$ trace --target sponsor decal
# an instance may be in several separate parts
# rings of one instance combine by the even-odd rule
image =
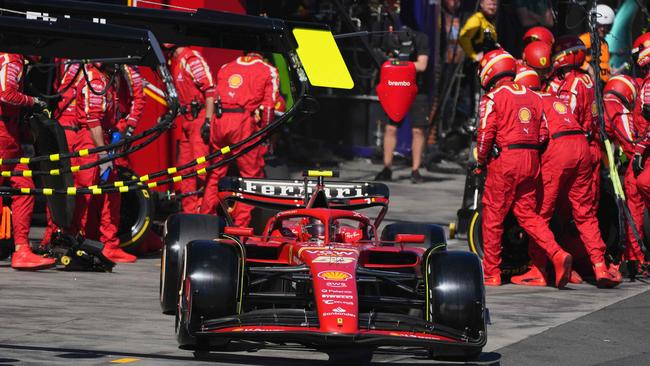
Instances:
[[[345,299],[350,300],[354,299],[354,296],[350,295],[339,295],[333,294],[335,295],[327,294],[323,294],[321,295],[322,299]]]
[[[346,283],[342,282],[325,282],[325,286],[335,288],[346,288],[348,287]]]
[[[231,331],[236,332],[280,332],[284,330],[278,329],[272,329],[254,328],[236,328]]]
[[[554,110],[560,114],[566,114],[568,110],[568,109],[566,105],[560,102],[554,102],[553,105]]]
[[[346,281],[351,278],[352,278],[352,275],[347,272],[341,271],[330,270],[326,271],[322,271],[318,273],[318,277],[325,280],[332,281]]]
[[[333,300],[322,300],[323,303],[327,305],[354,305],[354,302],[349,301]]]
[[[388,335],[395,336],[404,337],[422,339],[438,339],[440,338],[432,335],[417,334],[407,333],[402,333],[392,332]]]
[[[529,123],[532,117],[531,111],[528,108],[524,107],[520,109],[518,113],[518,117],[521,123]],[[517,84],[513,85],[516,86],[516,85]]]
[[[324,293],[331,293],[348,294],[352,294],[352,291],[350,290],[340,290],[326,289],[322,289],[321,292]]]
[[[347,264],[355,262],[355,258],[349,257],[327,256],[318,256],[311,262],[314,263],[328,263]]]
[[[340,317],[340,316],[356,318],[356,314],[350,313],[346,313],[330,312],[326,312],[321,315],[326,316],[335,316]]]
[[[357,253],[357,251],[355,250],[339,250],[319,249],[308,249],[304,252],[315,255],[337,256],[351,256]]]
[[[396,81],[388,80],[388,86],[399,86],[406,87],[411,86],[411,83],[408,81]]]
[[[338,307],[334,309],[331,310],[334,312],[339,313],[343,313],[347,312],[347,310],[339,306],[340,307]]]
[[[243,77],[239,74],[232,74],[228,79],[228,83],[230,87],[235,89],[240,87],[242,85],[243,81]]]
[[[281,182],[255,181],[250,181],[244,180],[244,185],[239,191],[246,193],[276,196],[294,198],[303,200],[305,195],[303,183],[294,183],[296,184]],[[342,185],[330,184],[323,189],[327,197],[336,199],[349,198],[361,198],[366,197],[363,186],[357,185]],[[309,186],[307,190],[307,194],[312,194],[315,186]]]

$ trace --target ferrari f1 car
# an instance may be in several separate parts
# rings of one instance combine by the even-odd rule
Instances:
[[[479,259],[474,253],[447,251],[444,231],[437,225],[400,223],[387,225],[378,237],[377,228],[388,209],[389,187],[379,183],[337,182],[325,186],[321,173],[316,180],[269,180],[226,177],[220,181],[222,213],[218,216],[179,214],[170,217],[166,223],[165,247],[161,267],[161,305],[164,312],[176,315],[176,336],[181,348],[208,351],[231,340],[253,340],[300,343],[335,355],[346,349],[369,360],[373,349],[380,346],[405,346],[428,349],[432,357],[471,358],[478,356],[486,342],[485,293]],[[280,211],[269,219],[261,232],[256,235],[253,228],[232,226],[227,204],[234,201]],[[375,220],[353,210],[377,207],[379,212]]]

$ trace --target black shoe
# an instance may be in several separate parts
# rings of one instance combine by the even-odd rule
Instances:
[[[391,181],[392,179],[392,172],[391,168],[387,167],[384,167],[382,171],[378,173],[375,177],[375,181]]]
[[[420,183],[424,182],[424,178],[420,175],[419,170],[413,170],[411,174],[411,182],[414,184]]]

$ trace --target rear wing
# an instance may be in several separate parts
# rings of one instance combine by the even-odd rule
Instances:
[[[227,204],[235,201],[255,206],[277,210],[287,210],[305,207],[317,185],[317,180],[309,180],[306,185],[304,180],[286,180],[231,177],[224,177],[219,182],[219,189],[221,201]],[[389,199],[389,189],[384,183],[365,182],[329,181],[323,189],[325,193],[330,207],[340,209],[355,210],[373,207],[382,207],[381,212],[375,220],[377,226],[384,217],[388,207]],[[222,207],[226,213],[228,208]]]

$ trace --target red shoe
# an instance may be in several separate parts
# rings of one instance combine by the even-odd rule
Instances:
[[[484,282],[485,286],[501,286],[501,280],[500,276],[489,276],[485,275],[484,278]]]
[[[118,247],[112,248],[106,245],[102,251],[102,254],[108,259],[115,263],[133,263],[137,261],[137,257],[128,253],[124,252],[121,248]]]
[[[22,246],[27,249],[22,249],[13,253],[11,263],[12,268],[19,270],[36,270],[50,268],[55,266],[55,259],[42,257],[33,253],[27,246]]]
[[[575,284],[579,284],[583,283],[583,280],[581,276],[574,270],[572,270],[570,275],[569,282],[570,283]]]
[[[568,253],[562,250],[556,252],[551,259],[555,270],[555,284],[557,288],[564,288],[567,284],[569,280],[571,273],[572,256]]]
[[[594,265],[594,271],[596,278],[597,286],[600,288],[612,288],[620,284],[621,282],[616,280],[617,279],[610,271],[604,262],[600,262],[595,264]]]
[[[616,265],[612,263],[612,264],[609,265],[608,271],[617,282],[622,283],[623,279],[623,277],[620,271],[620,264]]]
[[[514,284],[528,286],[534,286],[543,287],[547,286],[547,281],[543,272],[536,266],[532,265],[528,271],[521,275],[511,277],[510,281]]]

